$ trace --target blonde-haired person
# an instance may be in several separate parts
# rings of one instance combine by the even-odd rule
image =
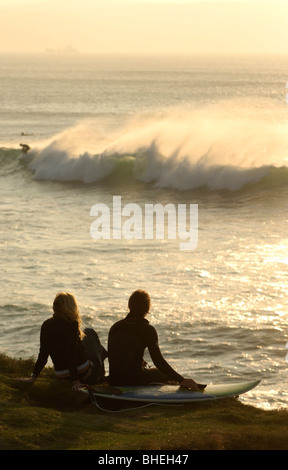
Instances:
[[[83,384],[94,384],[102,382],[105,375],[104,360],[107,356],[107,352],[101,344],[97,333],[91,328],[81,329],[81,317],[76,299],[74,295],[68,292],[61,292],[56,295],[53,304],[53,316],[42,323],[40,338],[40,348],[38,358],[30,378],[21,380],[32,382],[35,381],[46,364],[49,356],[51,357],[57,378],[69,380],[72,382],[72,389],[76,390]]]

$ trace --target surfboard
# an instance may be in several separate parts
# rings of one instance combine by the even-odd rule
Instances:
[[[168,404],[178,403],[179,404],[219,399],[229,397],[234,397],[247,392],[256,387],[262,381],[258,380],[257,381],[225,384],[209,384],[203,391],[192,391],[181,387],[177,385],[168,385],[158,384],[146,386],[124,386],[110,387],[106,386],[90,387],[83,387],[79,390],[87,394],[91,394],[96,398],[107,398],[115,400],[121,400],[133,402]]]

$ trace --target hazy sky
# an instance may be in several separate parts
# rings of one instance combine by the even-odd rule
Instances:
[[[0,0],[0,52],[44,52],[48,49],[59,49],[71,44],[81,52],[96,53],[225,53],[288,53],[288,0],[130,0]]]

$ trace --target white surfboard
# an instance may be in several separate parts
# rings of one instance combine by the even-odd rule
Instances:
[[[79,390],[87,394],[91,393],[95,397],[105,397],[111,399],[147,403],[165,403],[169,404],[178,403],[187,403],[211,400],[219,399],[229,397],[234,397],[247,392],[256,387],[260,382],[260,380],[256,381],[226,384],[209,384],[203,391],[193,391],[174,385],[165,385],[161,384],[145,386],[124,386],[110,387],[106,386],[90,387],[84,387]]]

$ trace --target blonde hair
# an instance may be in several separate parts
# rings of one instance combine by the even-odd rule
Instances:
[[[68,292],[61,292],[56,295],[53,304],[54,318],[61,319],[70,322],[76,321],[78,324],[78,328],[81,340],[85,336],[81,328],[82,321],[77,301],[74,295]]]

